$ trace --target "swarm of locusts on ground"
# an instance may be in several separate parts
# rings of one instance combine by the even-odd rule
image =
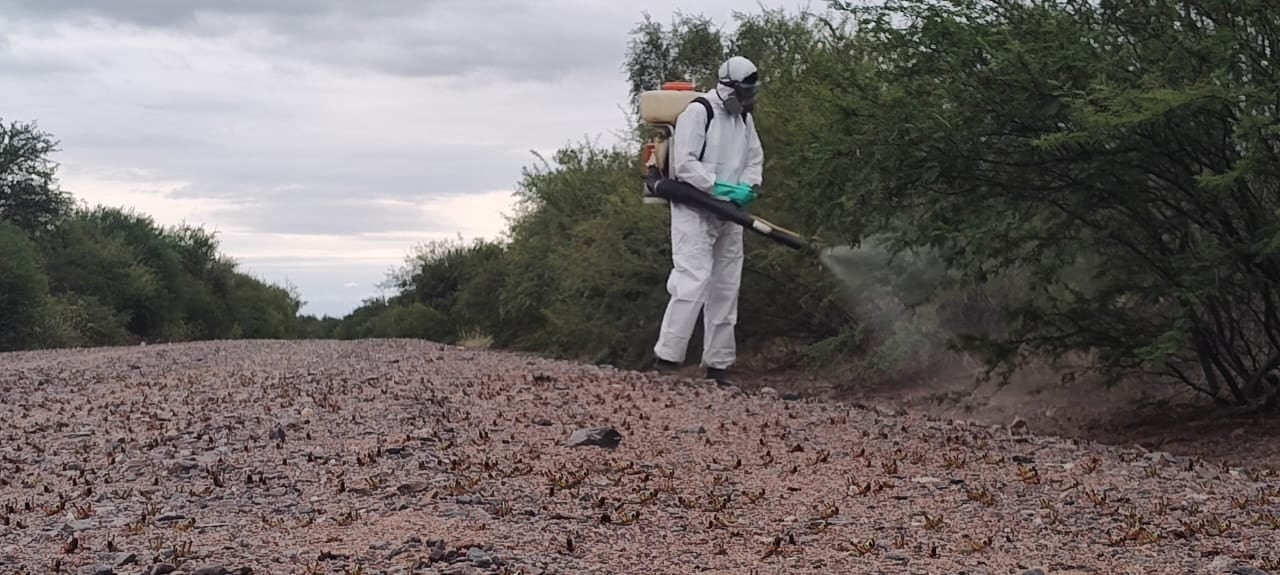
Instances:
[[[420,341],[215,342],[0,354],[0,572],[168,575],[343,574],[965,573],[969,574],[1142,573],[1280,573],[1280,478],[1277,471],[1036,435],[1014,426],[983,426],[867,407],[718,388],[713,383]]]

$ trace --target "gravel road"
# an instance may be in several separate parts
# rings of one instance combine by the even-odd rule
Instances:
[[[1230,469],[1165,454],[1119,449],[917,416],[717,389],[711,384],[495,352],[470,351],[422,341],[218,342],[0,355],[3,431],[0,453],[0,573],[249,575],[254,574],[722,574],[877,573],[982,575],[1280,573],[1280,479],[1273,470]]]

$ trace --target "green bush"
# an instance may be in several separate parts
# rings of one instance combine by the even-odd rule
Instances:
[[[6,221],[0,220],[0,351],[22,350],[31,347],[39,338],[47,309],[48,283],[35,245],[22,229]]]
[[[42,342],[42,347],[84,347],[124,345],[134,343],[136,339],[126,328],[127,313],[116,311],[93,296],[83,296],[72,294],[66,294],[51,297],[45,332]]]
[[[53,138],[28,124],[0,125],[0,222],[6,222],[3,269],[5,276],[3,336],[7,348],[113,345],[146,341],[180,341],[234,337],[285,338],[301,336],[298,311],[302,303],[293,290],[271,285],[237,271],[236,264],[219,254],[215,236],[201,228],[186,226],[167,228],[156,224],[149,216],[118,208],[74,206],[70,195],[56,188],[55,165],[47,156],[57,148]]]
[[[434,309],[422,303],[415,303],[407,305],[392,306],[385,309],[372,320],[370,326],[370,337],[393,338],[415,338],[438,342],[447,342],[453,331],[446,316]]]

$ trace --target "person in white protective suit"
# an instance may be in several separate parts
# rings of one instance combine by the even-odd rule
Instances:
[[[736,324],[744,255],[742,226],[691,207],[670,201],[673,268],[666,282],[669,298],[655,348],[655,370],[673,372],[685,361],[688,345],[701,310],[704,317],[704,341],[702,361],[707,377],[722,385],[730,385],[726,370],[736,361]],[[720,66],[717,86],[702,96],[711,103],[712,121],[707,126],[706,107],[694,101],[678,116],[669,160],[671,177],[710,194],[718,181],[732,185],[747,185],[757,194],[762,183],[764,154],[751,113],[759,87],[757,68],[749,59],[733,56]]]

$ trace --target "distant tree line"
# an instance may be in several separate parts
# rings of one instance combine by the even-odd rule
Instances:
[[[32,123],[0,122],[0,351],[234,338],[290,338],[302,335],[298,311],[302,302],[292,290],[269,284],[237,270],[236,263],[219,253],[215,235],[193,226],[161,227],[148,216],[113,207],[87,207],[59,188],[51,155],[59,143]]]

